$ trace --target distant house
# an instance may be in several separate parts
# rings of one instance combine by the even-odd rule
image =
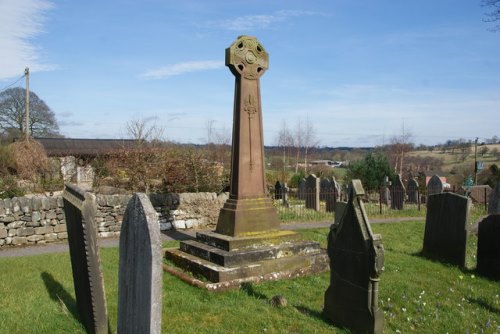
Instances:
[[[310,165],[323,165],[328,166],[333,168],[340,167],[343,165],[343,162],[339,161],[325,160],[312,160],[314,161],[310,161]]]
[[[60,160],[60,172],[65,182],[73,182],[81,186],[92,188],[94,176],[94,171],[91,165],[92,161],[100,156],[112,154],[121,150],[134,147],[138,143],[134,140],[120,139],[83,139],[61,138],[35,138],[35,140],[42,144],[49,158],[55,158]]]

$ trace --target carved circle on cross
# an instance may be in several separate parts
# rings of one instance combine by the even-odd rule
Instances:
[[[260,78],[268,67],[268,54],[260,43],[255,37],[249,36],[239,36],[235,42],[226,50],[226,64],[235,76],[243,76],[244,78],[254,80]]]

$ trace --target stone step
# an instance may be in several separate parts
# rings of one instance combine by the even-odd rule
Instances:
[[[247,277],[255,277],[275,273],[288,273],[290,277],[314,273],[325,272],[329,267],[329,260],[325,250],[318,253],[289,256],[275,259],[260,261],[239,266],[229,267],[224,267],[195,256],[184,252],[177,248],[170,248],[165,251],[165,258],[172,261],[176,265],[181,268],[192,273],[198,277],[202,276],[211,282],[223,282],[235,280]]]
[[[271,246],[276,246],[285,242],[298,242],[302,241],[302,235],[293,231],[279,230],[281,231],[275,231],[263,233],[240,237],[234,237],[213,232],[196,232],[196,240],[220,249],[227,251],[231,251],[247,249],[252,249]]]
[[[229,252],[195,240],[189,240],[180,242],[180,250],[208,261],[226,267],[230,267],[264,260],[275,259],[289,256],[318,253],[322,252],[319,243],[311,241],[303,241],[296,243],[287,242],[276,246],[272,246],[255,249],[248,249]]]

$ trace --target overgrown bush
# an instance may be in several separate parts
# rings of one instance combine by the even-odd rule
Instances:
[[[105,169],[118,185],[124,186],[130,191],[155,192],[220,192],[228,182],[228,174],[221,164],[215,163],[205,158],[205,151],[193,148],[177,147],[155,147],[139,146],[133,149],[124,149],[117,154],[109,156],[105,165]]]
[[[18,177],[25,179],[34,181],[39,179],[39,177],[48,171],[48,158],[44,148],[39,142],[32,140],[28,141],[24,140],[22,141],[14,142],[8,146],[12,158],[13,166]]]

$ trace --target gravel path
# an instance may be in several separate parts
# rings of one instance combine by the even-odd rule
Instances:
[[[33,256],[42,254],[68,252],[69,248],[67,242],[55,243],[22,247],[4,247],[0,248],[0,258],[5,257],[12,257]],[[330,226],[332,222],[326,221],[324,222],[313,222],[285,223],[281,224],[281,228],[285,230],[293,230],[315,228],[325,228]],[[167,231],[161,233],[162,240],[163,242],[173,240],[184,240],[194,238],[197,230],[186,230],[184,231]],[[407,221],[425,220],[425,217],[417,217],[413,218],[378,219],[371,219],[370,222],[375,224],[378,223],[395,223]],[[119,238],[109,238],[107,239],[99,239],[98,243],[101,248],[119,247]]]

